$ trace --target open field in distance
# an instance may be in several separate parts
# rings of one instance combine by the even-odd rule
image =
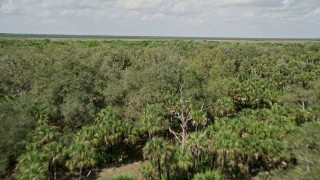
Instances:
[[[287,38],[248,38],[226,37],[189,37],[157,36],[120,36],[98,35],[73,35],[51,34],[18,34],[0,33],[0,38],[26,39],[39,39],[62,40],[105,40],[110,41],[115,40],[132,41],[155,40],[185,40],[208,41],[212,41],[235,42],[251,42],[255,43],[260,42],[271,42],[276,43],[291,42],[318,41],[320,41],[320,38],[305,38],[307,39],[299,38],[291,38],[293,39]]]

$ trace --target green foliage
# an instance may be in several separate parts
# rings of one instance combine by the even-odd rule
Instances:
[[[171,147],[170,147],[168,142],[162,138],[158,137],[155,137],[148,141],[143,149],[144,155],[145,157],[149,157],[151,161],[157,169],[159,179],[163,178],[162,177],[162,166],[166,160],[168,155],[171,153]]]
[[[194,177],[193,179],[196,180],[221,180],[223,179],[219,173],[214,171],[208,171],[204,173],[197,173]]]
[[[221,158],[221,173],[223,173],[226,167],[231,166],[236,169],[238,169],[240,174],[248,174],[261,168],[271,168],[282,162],[287,161],[284,150],[284,146],[281,139],[294,130],[294,122],[291,118],[281,114],[278,108],[275,107],[271,110],[267,109],[251,110],[244,111],[237,116],[232,118],[229,117],[218,119],[214,125],[208,127],[207,131],[208,139],[206,145],[210,153],[217,155]],[[210,163],[217,164],[216,160]]]
[[[35,123],[34,119],[31,114],[33,101],[31,97],[19,97],[9,101],[0,102],[0,133],[1,137],[0,139],[1,143],[0,150],[0,174],[5,171],[8,166],[13,164],[16,160],[15,159],[19,156],[22,151],[22,141],[26,138],[27,134],[31,131]]]
[[[162,130],[167,129],[167,124],[168,124],[164,118],[163,117],[163,111],[164,111],[160,104],[150,104],[152,105],[147,105],[147,107],[143,109],[142,116],[141,114],[140,120],[141,130],[144,131],[148,132],[150,138],[153,134],[154,134],[161,131]]]
[[[320,164],[319,160],[320,156],[320,145],[318,140],[320,136],[320,126],[319,122],[310,122],[303,125],[301,129],[295,134],[290,135],[285,139],[286,149],[286,155],[293,159],[295,164],[288,165],[283,163],[282,167],[270,172],[264,172],[259,175],[264,179],[320,179],[320,171],[319,173]]]
[[[186,151],[179,146],[177,146],[172,149],[172,153],[169,159],[168,160],[172,169],[178,169],[182,171],[187,171],[192,165],[192,156]]]
[[[302,87],[298,85],[293,86],[289,86],[286,90],[288,92],[284,94],[281,99],[284,106],[288,108],[294,115],[295,113],[296,121],[299,123],[307,121],[315,121],[319,120],[319,105],[320,95],[319,90],[320,86],[320,82],[319,80],[317,81],[310,81],[308,87]]]
[[[156,161],[160,160],[165,157],[162,156],[166,156],[166,152],[167,153],[169,149],[170,151],[169,143],[162,138],[156,137],[154,138],[153,138],[149,141],[146,144],[143,150],[145,155],[146,156],[151,158],[149,159],[152,159]]]
[[[112,145],[118,144],[122,142],[124,142],[128,144],[132,144],[136,142],[138,138],[138,134],[135,128],[128,122],[123,122],[121,118],[122,118],[122,115],[119,109],[111,107],[106,107],[99,112],[96,119],[96,126],[95,131],[98,131],[99,135],[101,139],[105,144]]]
[[[129,173],[123,173],[125,174],[121,174],[114,177],[113,180],[136,180],[137,179],[133,174]]]
[[[233,102],[231,98],[227,97],[223,97],[223,98],[218,99],[216,103],[214,105],[214,111],[217,116],[221,116],[232,115],[235,111],[235,107]]]
[[[152,164],[149,163],[145,165],[141,165],[139,168],[139,170],[146,179],[150,179],[155,176],[154,167],[153,168]]]
[[[25,143],[26,145],[26,152],[25,152],[19,156],[16,171],[18,177],[24,179],[42,179],[46,177],[46,175],[50,174],[49,176],[56,173],[54,168],[57,162],[63,157],[62,152],[62,147],[59,142],[60,134],[55,127],[50,126],[46,120],[42,119],[38,120],[36,129],[29,135],[29,141]]]
[[[16,170],[18,175],[16,176],[20,179],[44,179],[46,176],[48,165],[45,157],[42,153],[42,152],[34,150],[35,151],[29,151],[18,158],[19,163],[17,165]]]
[[[65,151],[66,154],[69,159],[66,162],[66,166],[72,171],[76,170],[74,169],[78,169],[81,171],[82,169],[94,166],[96,162],[95,161],[96,155],[94,147],[88,142],[83,141],[79,140],[75,140]]]
[[[141,169],[146,178],[181,179],[191,179],[204,172],[209,176],[218,171],[227,179],[248,178],[262,172],[276,178],[294,178],[293,174],[297,173],[300,178],[318,177],[316,170],[317,144],[313,139],[317,138],[317,122],[320,117],[319,95],[320,63],[319,42],[293,43],[240,43],[189,41],[176,40],[166,41],[65,41],[0,39],[0,170],[1,178],[8,178],[13,173],[20,179],[57,179],[59,175],[66,176],[82,175],[100,166],[109,166],[124,162],[137,156],[129,150],[135,150],[142,156],[141,148],[149,163]]]
[[[251,78],[248,80],[243,81],[245,82],[239,82],[235,81],[232,85],[230,92],[230,94],[232,97],[236,105],[242,107],[260,108],[263,107],[271,107],[273,103],[277,103],[278,94],[277,96],[278,93],[273,83],[270,79],[255,78]]]
[[[99,42],[94,40],[90,40],[92,41],[87,41],[86,40],[85,45],[89,47],[94,47],[99,45]]]

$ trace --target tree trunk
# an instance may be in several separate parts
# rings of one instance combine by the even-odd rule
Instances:
[[[152,137],[151,133],[152,132],[148,131],[149,138],[151,139]]]
[[[48,176],[50,180],[56,179],[55,173],[56,171],[54,160],[51,158],[50,157],[49,163],[47,164],[49,164],[48,168],[48,172],[49,176]]]
[[[197,158],[193,157],[193,163],[192,174],[194,174],[196,169],[196,159]]]
[[[53,167],[54,165],[54,180],[58,179],[57,178],[57,172],[56,167],[56,163],[54,163]]]
[[[211,165],[211,170],[215,169],[216,167],[216,162],[215,164],[216,160],[216,152],[214,152],[213,154],[212,152]]]
[[[188,180],[188,171],[185,170],[184,173],[185,171],[185,179]]]
[[[50,158],[48,165],[48,173],[47,171],[48,175],[47,173],[49,180],[52,180],[53,178],[52,174],[53,176],[52,170],[53,172],[52,167],[52,161]]]
[[[166,179],[169,180],[170,180],[170,171],[169,167],[166,167],[166,177],[167,175]]]
[[[224,174],[225,158],[226,158],[226,151],[224,151],[222,155],[221,162],[221,174]]]
[[[238,167],[239,161],[239,156],[237,152],[235,152],[235,166]]]
[[[158,156],[157,162],[158,160],[157,164],[158,162],[158,169],[159,179],[161,180],[162,179],[161,176],[161,166],[160,162],[161,164],[160,156]]]
[[[110,154],[113,154],[113,149],[112,145],[110,145],[109,150]],[[112,161],[113,163],[112,156],[109,156],[109,162],[111,165]]]
[[[246,161],[247,168],[247,172],[249,176],[251,174],[250,170],[251,172],[250,167],[250,158],[247,158],[247,163]]]
[[[185,149],[186,135],[186,131],[184,126],[182,126],[182,148]]]
[[[82,169],[80,169],[79,176],[79,180],[81,180],[82,176]]]
[[[198,166],[198,165],[201,161],[201,154],[199,150],[197,150],[197,161],[196,165]]]

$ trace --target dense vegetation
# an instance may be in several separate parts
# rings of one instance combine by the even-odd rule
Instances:
[[[227,179],[250,178],[258,175],[262,178],[315,179],[320,178],[320,145],[318,141],[320,137],[320,42],[282,43],[227,43],[196,41],[63,41],[37,40],[18,40],[0,39],[0,135],[1,139],[0,154],[0,172],[2,176],[23,179],[37,179],[69,177],[82,178],[97,168],[121,163],[132,157],[132,151],[140,152],[148,162],[139,168],[146,178],[161,179]],[[130,174],[115,177],[117,179],[136,179]]]

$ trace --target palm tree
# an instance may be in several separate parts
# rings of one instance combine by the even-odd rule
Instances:
[[[66,166],[72,171],[75,169],[79,169],[79,179],[81,179],[82,175],[82,170],[85,168],[87,168],[95,165],[96,161],[96,151],[94,147],[88,142],[82,141],[73,141],[73,142],[65,151],[69,158],[66,162]]]
[[[180,146],[175,146],[172,150],[172,155],[169,157],[168,162],[169,166],[170,164],[170,168],[176,171],[179,171],[184,172],[185,177],[186,175],[185,179],[188,179],[188,173],[187,175],[188,170],[192,165],[192,158],[190,154]]]
[[[99,141],[104,144],[105,148],[111,155],[113,150],[114,145],[120,143],[123,137],[124,123],[121,119],[121,113],[117,108],[111,107],[106,107],[99,112],[95,120],[96,122],[95,127],[96,127],[95,131],[98,132]],[[111,164],[113,160],[112,156],[109,156],[109,161]]]
[[[62,147],[58,141],[61,135],[57,128],[48,124],[47,120],[43,119],[39,119],[37,122],[37,128],[32,132],[30,140],[26,145],[27,153],[21,156],[20,164],[22,163],[21,167],[25,166],[25,171],[30,171],[30,173],[24,172],[30,175],[31,172],[36,172],[37,167],[39,170],[39,176],[45,168],[47,173],[50,178],[55,178],[56,167],[55,169],[56,162],[62,155],[61,151]]]
[[[28,148],[31,149],[42,148],[42,146],[58,138],[60,135],[59,131],[54,127],[49,125],[47,121],[48,120],[39,119],[37,123],[37,126],[33,133],[31,138],[32,140],[32,142]]]
[[[193,165],[194,170],[196,169],[198,162],[199,164],[201,153],[204,149],[204,138],[205,134],[200,132],[193,132],[195,133],[191,133],[188,137],[186,145],[187,145],[187,148],[194,157],[194,161]]]
[[[199,125],[201,125],[200,127],[205,127],[208,122],[208,118],[206,117],[206,113],[207,112],[203,111],[203,105],[202,108],[199,110],[192,110],[190,114],[192,118],[192,125],[195,126],[196,131],[200,130],[202,128],[199,128]]]
[[[214,105],[214,111],[216,115],[223,116],[232,115],[235,111],[234,103],[233,102],[231,98],[229,97],[224,97],[219,99],[218,99],[216,103]]]
[[[146,143],[145,147],[143,149],[145,157],[146,156],[151,158],[149,159],[156,161],[158,171],[158,175],[160,180],[162,179],[161,170],[161,163],[165,158],[168,153],[169,151],[170,153],[170,148],[169,143],[162,138],[160,137],[155,137]]]
[[[44,155],[41,151],[35,150],[31,151],[29,151],[23,154],[18,158],[18,162],[17,167],[16,166],[18,177],[19,175],[21,179],[44,179],[47,172],[47,169],[48,165],[46,159]]]
[[[283,117],[276,115],[272,113],[268,110],[249,112],[246,120],[242,118],[242,122],[244,125],[242,129],[244,135],[240,138],[240,147],[242,156],[246,166],[247,174],[251,174],[252,162],[263,161],[267,162],[276,158],[281,154],[282,150],[282,146],[279,140],[286,134],[282,131],[285,127]],[[290,126],[290,123],[286,124]]]
[[[101,132],[96,125],[86,125],[88,126],[83,126],[80,131],[79,131],[75,137],[76,139],[74,140],[78,141],[82,141],[81,140],[85,141],[89,141],[93,144],[91,145],[97,146],[100,142],[101,144]]]
[[[133,144],[139,140],[139,133],[137,128],[130,123],[126,122],[124,123],[122,123],[122,129],[121,131],[123,135],[123,142],[125,142],[127,144]]]
[[[50,142],[44,146],[43,151],[46,157],[47,157],[48,165],[48,169],[49,177],[52,179],[56,179],[56,165],[57,161],[63,157],[62,149],[62,145],[58,142]]]
[[[167,124],[162,116],[162,109],[160,105],[161,104],[151,104],[144,108],[143,111],[142,115],[140,117],[141,130],[146,131],[148,132],[149,138],[151,138],[153,134],[158,132],[164,129],[166,129]]]
[[[233,132],[227,129],[221,129],[220,132],[219,130],[215,136],[215,146],[216,146],[221,158],[221,174],[223,174],[224,173],[225,163],[227,156],[229,153],[233,153],[235,140],[234,139]]]
[[[217,150],[214,138],[205,137],[205,139],[203,140],[205,144],[205,149],[209,154],[210,152],[211,159],[211,163],[210,167],[212,171],[216,166]]]
[[[100,135],[101,137],[104,141],[107,147],[108,147],[117,143],[120,141],[122,135],[123,123],[121,120],[121,112],[117,109],[113,107],[106,107],[98,113],[96,120],[96,126],[98,131],[100,131]]]

